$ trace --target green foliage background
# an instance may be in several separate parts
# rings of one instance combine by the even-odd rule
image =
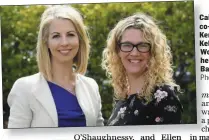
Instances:
[[[179,96],[184,108],[183,119],[183,123],[196,123],[196,99],[195,76],[195,62],[194,39],[194,18],[193,1],[176,1],[174,2],[148,2],[126,3],[111,3],[89,4],[73,4],[72,6],[77,8],[82,13],[85,23],[88,27],[91,38],[91,52],[88,67],[87,75],[95,79],[99,85],[103,108],[102,107],[103,118],[108,119],[112,110],[112,102],[113,90],[105,74],[105,72],[101,67],[101,60],[102,52],[106,44],[107,35],[119,20],[138,12],[143,12],[155,18],[158,22],[159,26],[166,35],[173,54],[174,77],[177,83],[181,86],[183,93],[179,95]],[[0,7],[2,42],[1,46],[2,52],[3,103],[6,105],[7,96],[15,80],[21,77],[33,74],[38,72],[35,56],[35,50],[37,39],[38,29],[41,15],[46,7],[43,5],[33,5],[29,6],[2,6]]]

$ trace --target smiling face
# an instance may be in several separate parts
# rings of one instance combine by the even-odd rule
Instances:
[[[76,30],[73,24],[70,20],[64,19],[53,19],[50,24],[49,28],[48,47],[51,53],[51,57],[52,63],[56,62],[61,63],[73,63],[73,59],[76,55],[78,51],[79,47],[79,38]]]
[[[136,47],[130,52],[124,52],[120,50],[119,52],[119,56],[121,59],[123,65],[128,75],[133,75],[137,76],[141,75],[146,71],[148,62],[149,62],[150,56],[150,52],[139,52]],[[128,27],[123,33],[120,43],[125,43],[123,42],[134,44],[138,44],[143,42],[144,43],[146,42],[143,37],[142,33],[139,29],[129,28]]]

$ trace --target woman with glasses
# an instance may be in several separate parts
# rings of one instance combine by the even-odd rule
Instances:
[[[114,89],[115,104],[111,115],[108,121],[107,125],[141,125],[164,124],[177,124],[181,123],[182,106],[177,95],[181,88],[173,81],[172,58],[170,48],[167,43],[166,37],[159,28],[151,17],[141,13],[139,13],[126,18],[118,22],[114,29],[110,31],[107,41],[107,46],[103,53],[103,59],[102,66],[107,72],[111,80],[112,85]]]

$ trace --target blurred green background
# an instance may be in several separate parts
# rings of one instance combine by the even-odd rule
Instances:
[[[125,3],[110,3],[88,4],[73,4],[71,5],[79,10],[83,16],[85,24],[88,26],[91,39],[91,49],[90,58],[86,75],[95,79],[99,85],[103,108],[102,109],[103,117],[107,120],[112,112],[113,90],[105,74],[105,72],[101,67],[101,60],[102,52],[106,44],[107,35],[119,20],[138,12],[143,12],[157,19],[159,26],[166,35],[173,54],[174,77],[176,81],[181,87],[184,93],[179,95],[182,104],[184,109],[183,116],[183,123],[189,124],[196,123],[196,98],[195,75],[195,59],[194,36],[194,12],[193,1],[176,1],[164,2],[147,2]],[[36,53],[35,48],[36,48],[37,36],[39,27],[40,17],[47,6],[41,5],[32,5],[28,6],[0,6],[2,45],[1,43],[2,57],[3,99],[4,119],[5,125],[9,115],[9,109],[6,102],[8,94],[15,80],[21,77],[33,74],[38,72],[35,56]]]

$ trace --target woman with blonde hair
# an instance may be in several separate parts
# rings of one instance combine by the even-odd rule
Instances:
[[[8,128],[17,128],[40,127],[66,127],[89,126],[99,126],[103,125],[103,120],[101,112],[101,101],[97,83],[91,78],[84,76],[86,71],[90,48],[88,34],[82,18],[79,12],[71,6],[51,6],[44,11],[41,18],[40,28],[38,36],[37,49],[37,60],[39,71],[39,73],[18,79],[14,84],[8,97],[8,103],[10,107],[10,112]]]
[[[137,13],[118,22],[116,26],[110,31],[107,41],[107,46],[103,52],[103,60],[102,65],[111,80],[115,95],[115,104],[111,115],[108,121],[108,125],[138,125],[161,124],[177,124],[181,123],[182,106],[176,94],[181,88],[173,81],[172,57],[170,48],[167,43],[166,37],[151,17],[142,13]]]

